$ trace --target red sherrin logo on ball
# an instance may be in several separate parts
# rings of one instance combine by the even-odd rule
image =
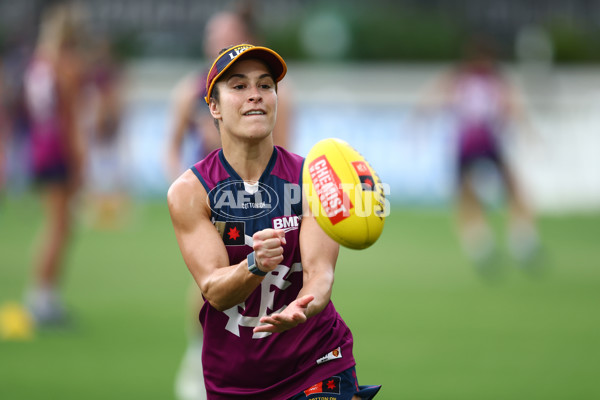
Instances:
[[[349,211],[353,206],[347,195],[342,189],[341,183],[339,178],[331,166],[326,156],[322,155],[314,160],[309,165],[309,171],[314,188],[324,209],[327,216],[333,225],[338,223],[350,216]]]
[[[374,180],[370,173],[369,169],[366,163],[362,161],[353,161],[352,164],[360,179],[363,190],[373,191],[375,184]]]

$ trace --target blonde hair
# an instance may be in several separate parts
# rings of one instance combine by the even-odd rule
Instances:
[[[62,3],[47,8],[43,13],[40,27],[38,44],[47,51],[53,54],[57,54],[62,49],[66,47],[78,48],[82,45],[85,38],[84,31],[84,14],[82,9],[74,4]]]

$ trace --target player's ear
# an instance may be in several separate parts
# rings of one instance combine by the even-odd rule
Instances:
[[[210,113],[214,119],[220,119],[221,117],[220,109],[219,104],[213,97],[211,97],[208,105]]]

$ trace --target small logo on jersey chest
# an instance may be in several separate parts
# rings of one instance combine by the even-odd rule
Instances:
[[[286,231],[297,230],[299,227],[300,217],[295,215],[293,216],[285,216],[277,217],[272,219],[272,227],[275,229],[282,229]]]

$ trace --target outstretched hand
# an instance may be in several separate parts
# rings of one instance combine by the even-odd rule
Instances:
[[[276,313],[261,318],[260,321],[263,325],[257,326],[254,330],[255,333],[264,332],[268,332],[272,333],[285,331],[295,327],[300,323],[304,323],[307,319],[306,313],[308,306],[314,299],[314,295],[306,295],[291,302],[281,313]]]

